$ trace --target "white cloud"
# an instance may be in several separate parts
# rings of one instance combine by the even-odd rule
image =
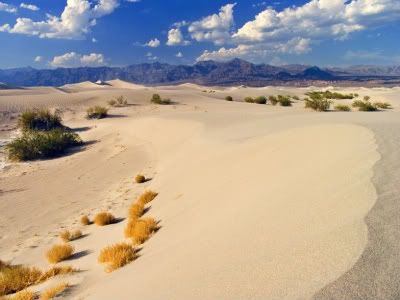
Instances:
[[[211,41],[217,44],[223,44],[227,40],[229,40],[231,35],[230,31],[234,23],[233,14],[233,10],[236,5],[236,3],[232,4],[228,4],[222,7],[221,8],[219,14],[214,14],[203,18],[203,19],[194,22],[189,25],[188,30],[194,40],[199,41]]]
[[[22,3],[20,5],[21,9],[22,8],[34,11],[37,11],[41,9],[37,6],[32,4]]]
[[[224,47],[216,51],[205,51],[197,60],[211,59],[218,60],[225,60],[229,58],[237,57],[256,60],[270,58],[278,53],[301,54],[311,51],[312,44],[321,40],[332,39],[342,40],[348,38],[353,33],[400,19],[400,0],[312,0],[302,6],[297,7],[293,6],[280,11],[269,7],[261,12],[252,20],[246,23],[231,36],[231,40],[226,41],[236,45],[228,49]]]
[[[149,41],[149,42],[145,44],[147,46],[152,48],[156,48],[160,46],[160,41],[156,38]]]
[[[184,57],[183,56],[182,52],[178,52],[176,55],[176,57],[180,58]]]
[[[154,55],[150,52],[147,52],[146,55],[147,59],[151,61],[159,60],[158,59],[158,57]]]
[[[187,45],[189,44],[189,41],[186,41],[184,38],[180,28],[179,27],[177,28],[173,28],[169,30],[168,35],[168,39],[167,44],[168,46]]]
[[[96,43],[99,41],[97,39],[93,37],[92,40],[91,38],[92,43]]]
[[[79,54],[74,52],[70,52],[59,56],[55,56],[50,63],[53,67],[63,67],[67,68],[72,67],[80,67],[87,66],[92,67],[101,66],[105,65],[105,62],[103,54],[93,53],[86,55]]]
[[[39,63],[43,61],[43,57],[41,56],[36,56],[34,60],[34,62]]]
[[[0,11],[2,11],[10,13],[15,13],[17,12],[17,8],[12,5],[5,3],[0,1]]]
[[[61,16],[53,16],[48,14],[46,20],[42,21],[34,21],[28,18],[17,18],[15,25],[11,26],[9,24],[5,24],[0,27],[5,31],[12,33],[38,36],[41,38],[52,38],[75,39],[79,39],[89,32],[91,27],[95,25],[97,19],[113,12],[119,5],[119,0],[98,0],[97,4],[93,6],[92,3],[87,0],[67,0],[67,4],[62,12]]]

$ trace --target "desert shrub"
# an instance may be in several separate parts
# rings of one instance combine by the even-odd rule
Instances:
[[[145,176],[140,174],[139,174],[135,176],[135,182],[138,183],[144,183],[146,180]]]
[[[373,104],[376,108],[383,109],[392,109],[392,107],[390,103],[386,102],[374,102]]]
[[[162,105],[168,105],[172,103],[172,101],[171,100],[166,98],[167,99],[161,98],[162,97],[158,94],[153,94],[152,98],[151,99],[151,103]]]
[[[88,216],[87,215],[83,215],[82,217],[81,215],[80,222],[81,224],[86,226],[91,224],[91,222]]]
[[[102,119],[107,117],[108,115],[108,109],[105,107],[99,106],[95,106],[93,107],[89,107],[86,111],[88,120],[89,119]]]
[[[226,96],[225,99],[227,101],[233,101],[233,97],[231,96]]]
[[[355,98],[358,98],[359,96],[359,94],[357,93],[355,93],[353,94]]]
[[[102,249],[98,258],[99,263],[105,263],[108,265],[105,271],[111,272],[116,269],[120,268],[133,261],[137,258],[136,250],[130,245],[126,243],[121,243],[117,244]]]
[[[128,105],[127,99],[123,96],[121,96],[123,95],[119,96],[114,99],[112,99],[107,102],[110,106],[117,107],[123,107]]]
[[[69,287],[67,283],[60,283],[43,291],[39,299],[40,300],[49,300],[59,296]]]
[[[314,100],[323,99],[339,99],[337,100],[344,99],[353,99],[355,95],[351,94],[343,94],[336,92],[331,92],[328,90],[326,91],[315,91],[306,93],[307,96]]]
[[[54,264],[64,260],[68,258],[73,254],[74,250],[74,249],[71,245],[67,244],[61,244],[59,245],[55,245],[47,251],[46,256],[49,262]]]
[[[69,266],[59,267],[55,266],[44,272],[34,267],[28,267],[20,265],[12,265],[4,263],[0,265],[0,297],[6,295],[18,292],[23,290],[30,286],[41,283],[53,277],[60,275],[72,273],[76,271],[76,270]]]
[[[80,230],[68,231],[70,230],[65,230],[60,233],[60,238],[65,242],[72,241],[77,239],[81,237],[82,237],[82,232]]]
[[[278,101],[281,107],[282,106],[291,106],[292,104],[292,102],[288,96],[286,96],[278,95]]]
[[[48,110],[29,110],[31,111],[26,111],[21,114],[18,119],[18,123],[19,127],[23,130],[51,130],[57,128],[63,128],[61,116],[57,112],[53,114]]]
[[[94,219],[94,223],[99,226],[103,226],[111,224],[115,222],[115,217],[110,213],[106,212],[102,212],[97,214],[96,215]]]
[[[364,101],[368,101],[372,98],[369,96],[364,96],[363,99]]]
[[[0,298],[0,299],[9,300],[34,300],[36,297],[35,293],[31,292],[33,291],[26,290],[22,290],[22,291],[16,293],[14,296],[6,298]]]
[[[296,96],[292,96],[293,101],[294,100],[298,100],[297,101],[301,99],[299,97],[295,95]]]
[[[247,103],[254,103],[254,98],[250,97],[245,97],[244,101]]]
[[[107,101],[107,104],[113,107],[115,107],[117,103],[115,99],[110,99],[112,100]]]
[[[259,104],[266,104],[267,102],[267,98],[263,96],[260,96],[254,99],[254,103]]]
[[[64,153],[68,149],[82,144],[80,137],[75,133],[59,128],[46,131],[29,131],[25,132],[19,137],[9,143],[6,147],[8,158],[15,161],[24,161],[57,157]]]
[[[144,205],[152,201],[157,197],[158,193],[156,193],[152,191],[146,191],[142,194],[141,194],[137,200],[138,203],[143,203]]]
[[[318,99],[312,99],[306,98],[305,101],[305,108],[310,108],[316,111],[325,111],[329,110],[330,106],[332,103],[332,101],[325,99],[320,98]]]
[[[268,99],[271,104],[275,106],[277,104],[278,104],[279,101],[278,101],[277,97],[273,96],[269,96]]]
[[[139,202],[139,201],[137,202],[132,204],[129,209],[128,214],[129,218],[135,220],[139,218],[144,214],[145,205],[143,202]]]
[[[365,100],[357,100],[352,103],[352,105],[353,107],[358,108],[359,111],[366,111],[364,112],[372,111],[376,111],[379,109],[369,101]]]
[[[145,218],[141,219],[135,220],[130,220],[127,225],[125,229],[125,237],[130,238],[132,239],[134,244],[138,245],[142,244],[150,238],[153,233],[157,230],[157,222],[152,218]]]
[[[334,109],[338,111],[348,112],[352,110],[351,109],[349,105],[339,104],[338,104],[334,106]]]

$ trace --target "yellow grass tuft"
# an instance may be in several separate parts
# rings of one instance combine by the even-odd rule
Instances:
[[[40,300],[47,300],[52,299],[62,294],[69,286],[67,283],[62,283],[55,286],[49,288],[42,292],[41,297],[40,295]]]
[[[142,219],[134,220],[130,220],[127,225],[125,229],[125,237],[127,238],[131,238],[136,245],[142,244],[149,239],[154,232],[158,229],[157,222],[152,218],[144,218]]]
[[[138,183],[144,183],[146,180],[145,176],[140,174],[135,177],[135,182]]]
[[[89,217],[87,215],[83,215],[80,219],[80,222],[81,224],[86,226],[91,224]]]
[[[35,293],[32,292],[28,290],[22,290],[14,295],[13,297],[7,299],[12,300],[34,300],[35,298]]]
[[[139,203],[143,203],[144,205],[152,201],[157,197],[158,193],[156,193],[152,191],[146,191],[140,196],[139,197],[137,201]]]
[[[134,219],[135,220],[141,217],[144,213],[144,208],[145,210],[144,203],[140,202],[138,202],[133,204],[132,204],[129,209],[128,216],[130,219]]]
[[[74,250],[74,249],[71,245],[67,244],[63,244],[59,245],[55,245],[50,249],[47,251],[46,256],[49,262],[52,263],[57,263],[68,258],[73,254]]]
[[[103,226],[111,224],[115,221],[115,217],[110,213],[105,212],[101,212],[96,215],[94,219],[94,223],[99,226]]]
[[[57,267],[53,267],[47,271],[43,272],[35,267],[28,267],[20,265],[13,265],[7,264],[2,262],[0,269],[0,297],[6,295],[14,293],[21,291],[30,286],[41,283],[49,279],[58,275],[62,275],[72,273],[76,271],[76,270],[69,266]]]
[[[111,272],[135,260],[137,257],[134,247],[126,243],[119,243],[121,244],[116,244],[107,247],[102,250],[98,258],[99,263],[104,263],[108,264],[106,271]]]
[[[65,230],[60,233],[60,238],[65,242],[72,241],[77,239],[81,237],[82,237],[82,232],[80,230],[68,231],[70,230]]]

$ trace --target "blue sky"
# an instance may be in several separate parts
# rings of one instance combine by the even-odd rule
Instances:
[[[282,0],[264,1],[240,0],[233,1],[211,0],[26,0],[0,0],[0,68],[31,66],[37,68],[45,68],[107,65],[112,66],[122,66],[135,63],[160,61],[175,64],[192,64],[200,60],[228,60],[237,57],[257,63],[284,64],[298,63],[325,66],[361,64],[400,64],[400,0]]]

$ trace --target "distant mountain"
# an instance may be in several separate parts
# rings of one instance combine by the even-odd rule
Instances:
[[[159,63],[147,63],[131,65],[126,67],[100,67],[62,68],[38,70],[30,67],[0,70],[0,82],[16,86],[59,86],[86,81],[92,82],[119,79],[140,84],[174,84],[187,82],[208,85],[236,85],[241,84],[259,86],[285,82],[312,81],[362,80],[370,80],[400,76],[400,66],[355,66],[347,68],[326,68],[322,69],[316,66],[296,65],[275,66],[264,64],[256,65],[240,59],[235,59],[228,62],[203,61],[192,65],[174,65]]]

